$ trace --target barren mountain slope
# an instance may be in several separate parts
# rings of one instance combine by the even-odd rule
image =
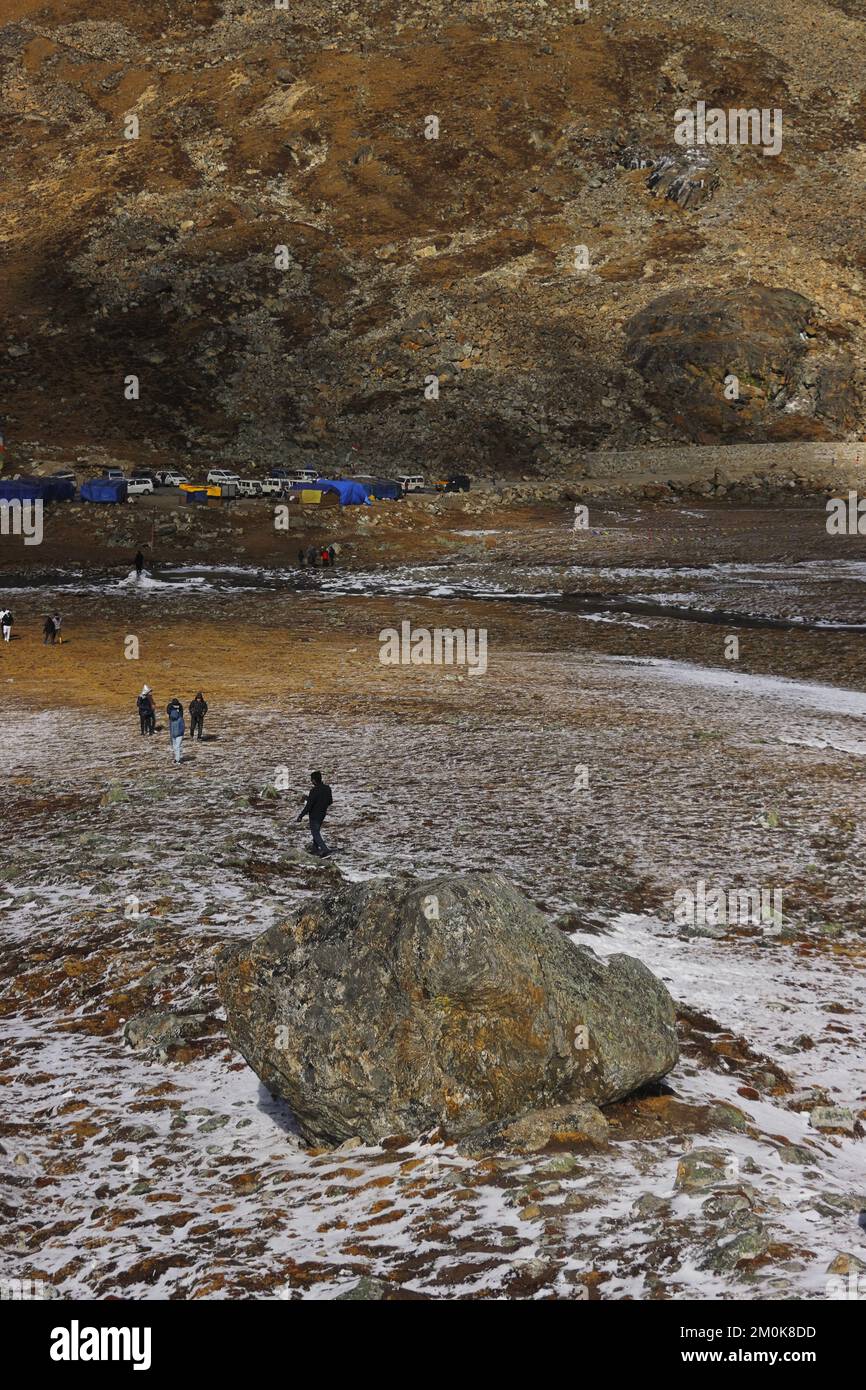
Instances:
[[[83,456],[97,443],[130,458],[186,452],[264,464],[316,450],[322,468],[353,458],[383,469],[450,464],[544,475],[573,465],[582,450],[655,442],[857,438],[866,410],[862,362],[866,217],[866,108],[861,75],[866,26],[863,1],[670,6],[593,0],[586,15],[565,0],[531,3],[359,3],[352,11],[313,0],[279,11],[267,0],[136,6],[119,0],[3,0],[0,15],[4,168],[0,230],[6,328],[0,359],[0,404],[21,463],[30,451]],[[749,146],[707,147],[697,165],[674,140],[675,111],[697,104],[782,111],[784,140],[776,157]],[[124,380],[139,377],[140,399],[125,399]],[[425,381],[437,376],[439,399],[425,399]],[[738,396],[725,398],[725,377],[738,377]]]

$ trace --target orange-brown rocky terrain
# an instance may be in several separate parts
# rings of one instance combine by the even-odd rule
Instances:
[[[624,0],[275,5],[272,0],[0,0],[0,237],[5,313],[0,385],[9,474],[73,463],[80,478],[105,466],[314,465],[322,473],[468,470],[471,491],[355,506],[291,505],[286,529],[268,497],[190,506],[168,488],[118,506],[48,503],[38,546],[1,516],[0,609],[15,616],[0,647],[0,1298],[25,1284],[62,1299],[804,1300],[863,1298],[866,1076],[863,1060],[866,528],[828,529],[826,500],[862,488],[864,451],[864,4],[753,0],[675,7]],[[556,1043],[527,1113],[500,1106],[472,1133],[412,1108],[321,1123],[315,1062],[331,1060],[335,1013],[319,1009],[354,971],[349,914],[336,964],[327,938],[334,899],[389,902],[403,874],[417,896],[494,869],[539,910],[563,960],[574,950],[637,958],[673,997],[678,1041],[637,1092],[604,1086],[587,1105],[546,1086],[564,1055]],[[407,985],[421,1020],[469,1017],[478,1047],[454,1049],[467,1076],[509,1051],[499,1022],[545,1012],[503,966],[507,988]],[[698,106],[782,113],[782,147],[678,144],[675,113]],[[312,922],[318,955],[290,1062],[270,1028],[270,990]],[[266,934],[284,951],[262,983],[254,1048],[239,999],[218,988],[230,957],[261,961]],[[403,629],[483,640],[484,662],[384,659]],[[297,814],[315,767],[333,787],[328,859],[313,858]],[[171,758],[166,704],[204,691],[205,736]],[[396,1036],[394,1075],[426,1066],[432,1047],[427,1024]],[[361,1029],[371,1091],[384,1092],[375,1032]],[[350,1106],[367,1095],[342,1032]],[[310,569],[297,552],[332,542],[337,564]],[[153,737],[135,698],[146,682],[157,700]],[[279,1020],[295,1023],[298,990],[283,979]],[[367,957],[390,986],[387,931]],[[46,641],[45,614],[62,613],[62,643]],[[350,1026],[380,1010],[366,990]],[[706,888],[723,896],[722,915],[704,912]],[[448,1074],[450,1114],[467,1101]]]
[[[263,0],[137,6],[105,0],[4,0],[0,30],[4,178],[0,201],[5,320],[0,395],[17,466],[34,457],[84,459],[96,444],[132,461],[187,454],[261,464],[313,456],[323,468],[464,465],[471,470],[543,475],[572,467],[583,450],[650,443],[855,438],[862,432],[866,110],[861,72],[866,23],[861,3],[655,6],[628,0],[531,2],[361,3],[350,9],[315,2],[279,9]],[[782,150],[770,158],[754,145],[705,146],[696,167],[675,141],[675,113],[697,105],[782,112]],[[140,398],[126,399],[124,381],[137,375]],[[437,377],[439,400],[425,399],[425,382]],[[739,379],[736,400],[724,395],[727,376]]]

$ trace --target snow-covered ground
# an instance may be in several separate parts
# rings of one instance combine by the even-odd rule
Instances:
[[[440,1297],[826,1298],[829,1266],[839,1255],[866,1261],[866,1235],[856,1219],[866,1204],[866,1140],[817,1130],[809,1118],[818,1102],[865,1114],[864,999],[866,923],[862,907],[865,698],[862,691],[666,660],[620,659],[574,646],[579,621],[565,616],[561,650],[492,650],[488,676],[459,686],[443,672],[419,671],[393,695],[355,693],[350,711],[308,694],[211,709],[207,739],[173,766],[165,733],[141,739],[134,716],[16,708],[0,746],[6,801],[0,896],[3,1234],[0,1277],[43,1278],[62,1296],[332,1298],[364,1273]],[[231,936],[255,934],[342,878],[492,868],[505,872],[562,927],[600,952],[631,951],[660,975],[683,1008],[683,1054],[664,1091],[611,1109],[610,1146],[476,1161],[437,1141],[313,1154],[301,1147],[288,1114],[226,1043],[213,983],[213,955]],[[729,888],[758,883],[784,892],[784,931],[776,935],[745,927],[696,937],[673,923],[673,894],[701,879]],[[326,865],[308,859],[294,818],[310,765],[324,767],[336,801],[326,832],[337,853]],[[188,1043],[163,1056],[124,1043],[124,1023],[150,1009],[196,1011],[206,1022]],[[676,1174],[703,1147],[719,1156],[719,1180],[699,1190]],[[756,1240],[737,1268],[724,1263],[730,1240]],[[146,600],[174,604],[173,581]],[[293,792],[272,790],[284,767]]]

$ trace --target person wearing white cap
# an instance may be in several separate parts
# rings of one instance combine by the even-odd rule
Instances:
[[[155,707],[150,687],[146,683],[137,699],[137,705],[140,717],[141,735],[147,734],[152,735],[155,731]]]

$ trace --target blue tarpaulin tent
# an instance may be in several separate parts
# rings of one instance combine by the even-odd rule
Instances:
[[[48,481],[49,493],[46,500],[55,500],[59,501],[68,500],[74,500],[76,490],[75,483],[70,480],[56,479],[52,479]]]
[[[47,502],[73,499],[75,494],[74,483],[62,480],[30,477],[15,479],[0,479],[0,500],[40,500]]]
[[[127,500],[127,480],[98,478],[89,480],[82,485],[81,492],[82,501],[105,503],[119,503]]]
[[[390,479],[371,475],[359,475],[353,480],[362,484],[370,496],[377,500],[397,500],[402,498],[404,494],[401,485],[397,482]]]
[[[378,479],[369,484],[369,492],[378,500],[397,500],[403,498],[403,492],[399,483],[384,479]]]
[[[348,479],[328,480],[319,478],[311,486],[324,491],[332,491],[338,494],[341,506],[370,504],[367,487],[357,481]]]

